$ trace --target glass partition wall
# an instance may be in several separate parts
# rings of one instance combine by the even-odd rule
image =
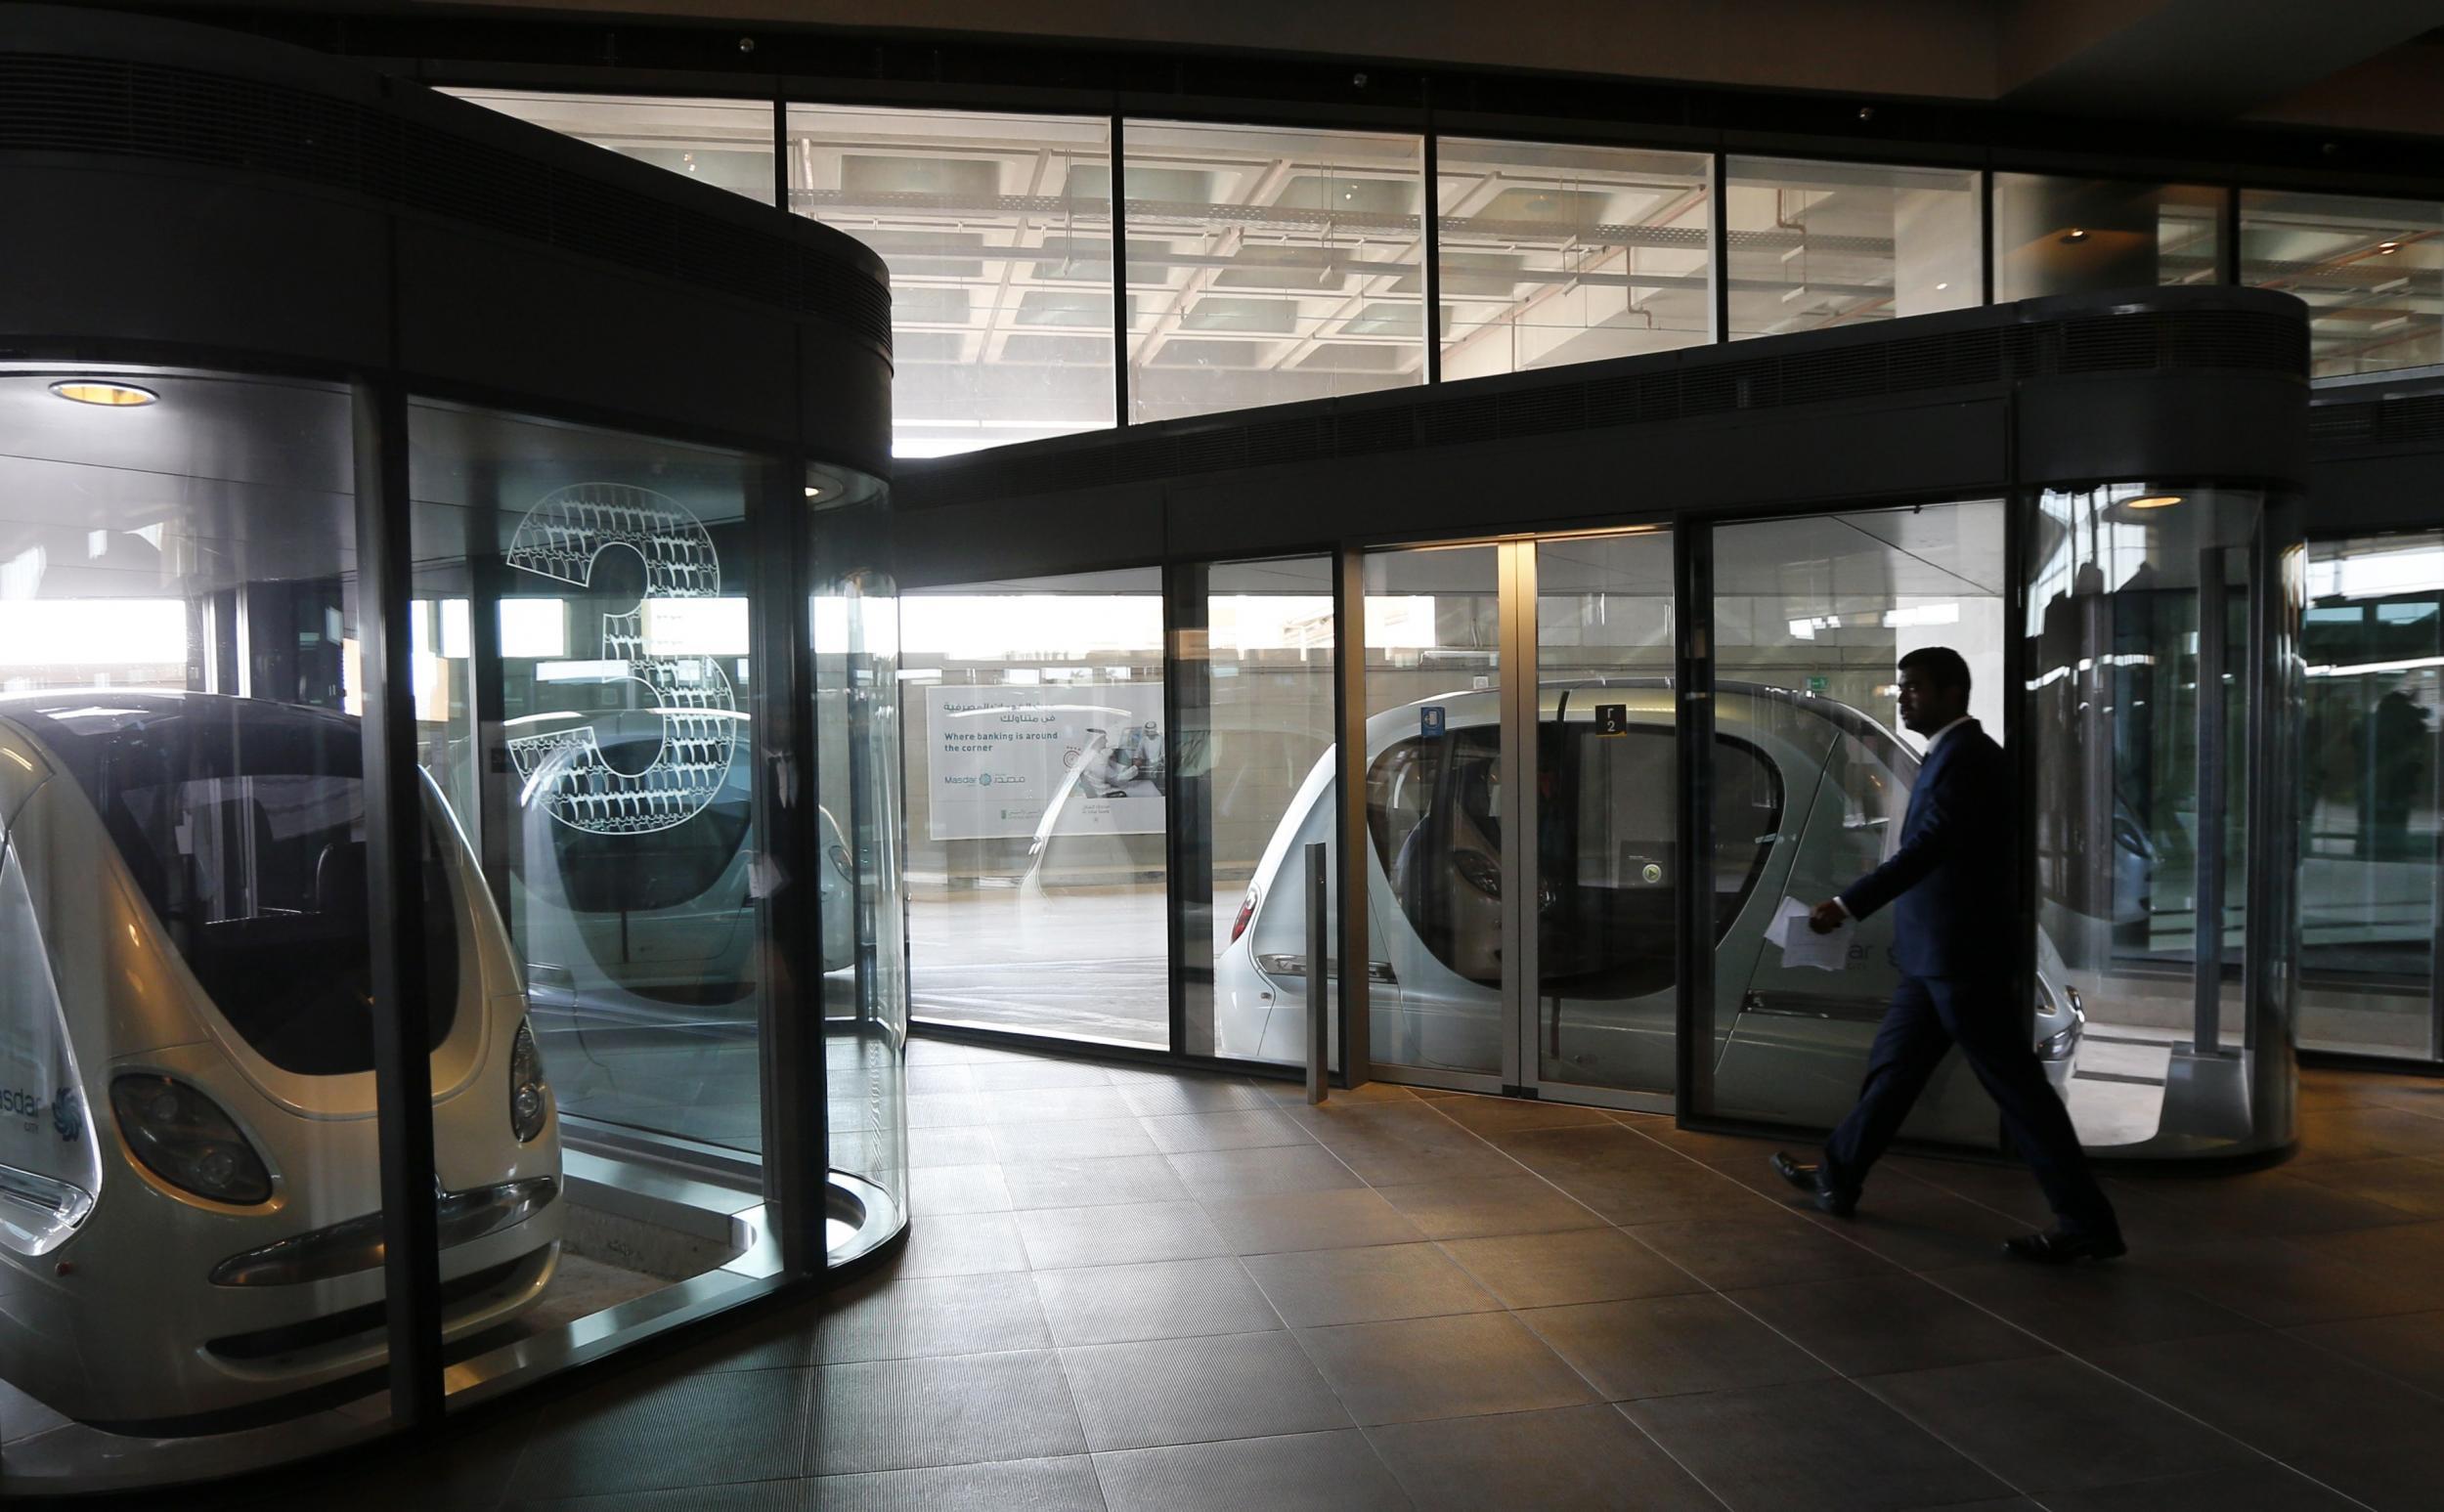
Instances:
[[[2444,697],[2444,532],[2421,531],[2313,541],[2308,554],[2308,603],[2302,632],[2306,699],[2299,797],[2301,925],[2300,1042],[2304,1048],[2414,1059],[2442,1056],[2435,968],[2444,859],[2438,712]]]

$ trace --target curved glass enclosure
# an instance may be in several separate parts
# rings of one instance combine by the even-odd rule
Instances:
[[[191,224],[173,294],[63,254],[36,334],[8,326],[0,376],[0,1499],[202,1482],[409,1430],[876,1254],[908,1226],[896,631],[888,527],[888,303],[880,261],[837,233],[439,97],[248,41],[42,11],[0,34],[0,62],[84,103],[94,141],[26,156],[0,132],[0,184],[64,247],[126,243],[121,215],[215,204]],[[124,104],[90,96],[123,48],[169,50],[251,109],[174,118],[190,156],[146,157],[142,190],[98,195],[74,152],[108,153]],[[543,1444],[500,1491],[526,1500],[629,1490],[628,1468]],[[363,181],[297,188],[296,120],[354,120]],[[447,190],[506,166],[554,215],[526,221]],[[606,205],[652,212],[650,249],[586,220]],[[686,377],[721,321],[721,392]],[[384,195],[425,183],[412,215]],[[160,361],[207,350],[212,370]]]
[[[2291,1140],[2290,1064],[2299,929],[2296,894],[2295,756],[2303,701],[2298,635],[2305,583],[2302,547],[2276,535],[2267,496],[2257,491],[2130,483],[2044,492],[2026,517],[2025,713],[2034,793],[2030,809],[2041,948],[2084,1025],[2081,1063],[2098,1085],[2072,1106],[2086,1145],[2117,1153],[2178,1155],[2281,1146]]]

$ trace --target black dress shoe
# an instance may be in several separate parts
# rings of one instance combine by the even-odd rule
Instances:
[[[2004,1241],[2005,1252],[2013,1257],[2040,1264],[2059,1265],[2084,1259],[2102,1261],[2125,1255],[2127,1246],[2118,1234],[2095,1234],[2066,1231],[2058,1229],[2012,1237]]]
[[[1776,1152],[1770,1159],[1771,1169],[1788,1184],[1809,1193],[1818,1209],[1834,1216],[1849,1217],[1855,1211],[1855,1193],[1842,1193],[1832,1188],[1822,1166],[1798,1162],[1786,1152]]]

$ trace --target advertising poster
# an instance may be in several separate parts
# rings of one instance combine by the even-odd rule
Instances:
[[[1164,831],[1167,788],[1160,682],[1037,687],[927,687],[926,691],[930,838],[938,841],[1034,837],[1038,834],[1160,834]]]

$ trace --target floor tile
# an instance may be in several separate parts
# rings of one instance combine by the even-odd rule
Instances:
[[[1604,1123],[1570,1128],[1495,1132],[1488,1135],[1489,1142],[1529,1169],[1548,1175],[1607,1171],[1678,1169],[1691,1163],[1615,1120]]]
[[[1856,1376],[2052,1354],[2050,1345],[1915,1275],[1886,1274],[1743,1289],[1726,1293],[1727,1298],[1846,1375]]]
[[[1359,1177],[1326,1148],[1310,1145],[1177,1153],[1166,1157],[1189,1192],[1201,1200],[1351,1188],[1363,1185]]]
[[[1705,1289],[1704,1283],[1619,1230],[1606,1229],[1446,1241],[1443,1248],[1509,1308],[1525,1309],[1691,1292]]]
[[[2439,1301],[2432,1283],[2382,1274],[2284,1238],[2265,1236],[2133,1254],[2134,1269],[2187,1289],[2221,1307],[2266,1325],[2287,1326],[2345,1318],[2424,1312]]]
[[[2154,1184],[2160,1200],[2177,1210],[2190,1212],[2239,1233],[2299,1235],[2405,1223],[2418,1216],[2310,1181],[2289,1169],[2226,1175],[2204,1173],[2177,1183],[2167,1179]]]
[[[997,1160],[1008,1167],[1048,1159],[1093,1157],[1149,1156],[1160,1153],[1139,1119],[1132,1115],[1120,1118],[1066,1120],[1046,1123],[989,1125]]]
[[[1236,1258],[1219,1258],[1039,1272],[1034,1276],[1055,1338],[1066,1346],[1257,1331],[1282,1327],[1279,1318]]]
[[[1700,1164],[1664,1152],[1651,1163],[1641,1160],[1615,1168],[1558,1168],[1542,1172],[1568,1195],[1593,1210],[1606,1221],[1627,1226],[1698,1221],[1771,1212],[1755,1192]]]
[[[1008,1163],[1001,1167],[1013,1209],[1022,1210],[1186,1200],[1190,1195],[1162,1154],[1147,1154],[1107,1158],[1038,1158]]]
[[[515,1498],[499,1504],[499,1512],[812,1512],[816,1505],[812,1482],[794,1478],[729,1486],[691,1486],[563,1498]],[[819,1504],[829,1512],[830,1503]]]
[[[1304,1146],[1315,1143],[1306,1131],[1268,1107],[1152,1116],[1141,1121],[1154,1145],[1165,1153],[1179,1153],[1255,1147]]]
[[[1246,1257],[1244,1265],[1288,1326],[1295,1328],[1498,1310],[1502,1305],[1433,1244],[1419,1243],[1316,1250]]]
[[[2262,1460],[2247,1466],[2047,1495],[2045,1505],[2049,1512],[2358,1512],[2360,1504],[2281,1465]]]
[[[1519,1175],[1519,1164],[1438,1110],[1438,1105],[1419,1102],[1309,1126],[1314,1137],[1367,1182],[1377,1187],[1431,1180]]]
[[[816,1368],[808,1414],[805,1473],[827,1476],[989,1461],[1053,1457],[1084,1452],[1084,1439],[1057,1354],[1047,1351],[836,1364]],[[770,1434],[770,1423],[756,1423],[756,1431]]]
[[[2302,1111],[2297,1117],[2298,1154],[2294,1157],[2297,1165],[2371,1159],[2384,1156],[2444,1154],[2444,1118],[2385,1107],[2350,1107],[2337,1109]]]
[[[2003,1260],[1927,1273],[1930,1279],[1963,1299],[2031,1332],[2056,1348],[2078,1354],[2120,1345],[2251,1329],[2261,1326],[2244,1316],[2215,1305],[2194,1293],[2117,1263],[2050,1267]]]
[[[1049,1348],[1053,1341],[1031,1277],[1023,1272],[921,1278],[876,1274],[829,1297],[814,1339],[815,1362],[824,1363]]]
[[[1849,1381],[1831,1380],[1634,1402],[1624,1410],[1734,1512],[1879,1512],[1883,1509],[1929,1508],[2011,1497],[2013,1490]]]
[[[1221,1337],[1150,1341],[1065,1350],[1063,1358],[1089,1447],[1098,1451],[1230,1439],[1267,1437],[1350,1427],[1351,1419],[1291,1333],[1277,1331]]]
[[[2444,1433],[2444,1402],[2281,1332],[2258,1330],[2101,1350],[2094,1359],[2106,1370],[2335,1488],[2380,1507],[2433,1505],[2435,1446]]]
[[[1498,1508],[1535,1509],[1539,1512],[1615,1512],[1630,1506],[1644,1512],[1721,1512],[1721,1504],[1613,1406],[1598,1405],[1385,1425],[1368,1429],[1369,1436],[1418,1508],[1431,1512],[1477,1512]]]
[[[2259,1463],[2264,1457],[2242,1443],[2074,1360],[2057,1357],[1990,1361],[1872,1377],[1859,1384],[2018,1489],[2035,1495]],[[2047,1425],[2042,1435],[2029,1432],[2036,1422]]]
[[[1422,1237],[1420,1231],[1375,1190],[1363,1188],[1205,1199],[1203,1206],[1232,1251],[1244,1255],[1296,1250],[1415,1241]]]
[[[1116,1088],[1108,1085],[1000,1091],[974,1095],[972,1102],[980,1114],[968,1120],[992,1125],[1089,1119],[1111,1119],[1131,1116],[1134,1111]]]
[[[1431,1238],[1462,1238],[1604,1227],[1604,1219],[1538,1176],[1519,1174],[1499,1177],[1433,1181],[1410,1185],[1378,1186],[1380,1193]]]
[[[1602,1125],[1610,1121],[1602,1109],[1567,1103],[1533,1100],[1462,1095],[1434,1101],[1433,1109],[1480,1135],[1531,1130]]]
[[[1614,1401],[1806,1380],[1830,1374],[1827,1366],[1718,1294],[1712,1292],[1588,1304],[1530,1311],[1517,1316],[1605,1397]]]
[[[809,1492],[808,1512],[1104,1512],[1105,1504],[1091,1459],[1081,1456],[1030,1459],[829,1477],[801,1483]]]
[[[1596,1400],[1595,1392],[1552,1351],[1506,1312],[1336,1326],[1303,1331],[1299,1338],[1357,1422],[1369,1424],[1529,1410],[1585,1404]]]
[[[960,1125],[938,1128],[911,1128],[908,1137],[908,1164],[912,1169],[946,1166],[994,1164],[999,1160],[998,1150],[992,1142],[989,1129],[981,1125]]]
[[[2444,1162],[2425,1155],[2382,1157],[2366,1161],[2313,1162],[2298,1166],[2296,1173],[2300,1178],[2332,1189],[2426,1218],[2444,1217]]]
[[[1833,1231],[1793,1217],[1724,1218],[1686,1222],[1638,1225],[1633,1235],[1712,1286],[1729,1288],[1831,1278],[1844,1275],[1892,1274],[1891,1263]]]
[[[1010,1212],[987,1212],[971,1214],[928,1214],[911,1225],[900,1256],[889,1266],[893,1274],[903,1276],[958,1275],[1027,1270],[1029,1258],[1021,1240],[1021,1231]]]
[[[1362,1433],[1345,1431],[1134,1450],[1096,1455],[1095,1462],[1110,1512],[1400,1512],[1412,1505]]]
[[[520,1456],[507,1490],[512,1497],[565,1496],[768,1480],[799,1474],[809,1371],[777,1369],[722,1372],[663,1380],[627,1376],[580,1393],[553,1406]]]
[[[2412,1316],[2389,1316],[2322,1323],[2287,1329],[2288,1334],[2435,1396],[2444,1399],[2444,1310]]]
[[[970,1069],[971,1085],[977,1090],[986,1092],[1111,1085],[1107,1067],[1087,1061],[1047,1058],[974,1065]]]
[[[1203,1208],[1191,1200],[1061,1209],[1032,1209],[1013,1215],[1034,1269],[1045,1270],[1213,1257],[1233,1253]]]
[[[909,1203],[912,1214],[920,1220],[930,1216],[1010,1211],[1012,1203],[1000,1164],[958,1165],[912,1170],[908,1176]]]
[[[1172,1077],[1115,1077],[1114,1085],[1129,1110],[1141,1116],[1150,1117],[1202,1112],[1271,1109],[1276,1103],[1256,1085],[1241,1080],[1188,1076]]]

